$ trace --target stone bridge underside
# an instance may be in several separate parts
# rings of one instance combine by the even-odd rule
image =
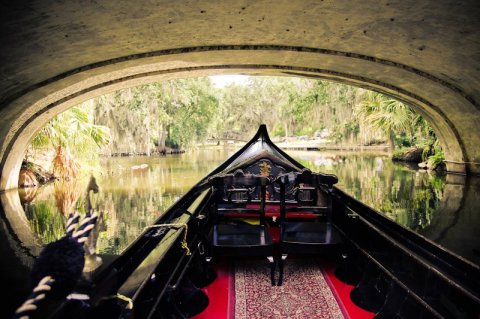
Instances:
[[[237,73],[259,75],[301,76],[333,80],[386,93],[411,104],[432,124],[441,139],[450,172],[480,173],[480,27],[480,0],[451,1],[447,0],[357,1],[344,0],[198,1],[137,0],[133,1],[100,0],[30,1],[19,0],[0,4],[1,37],[0,58],[0,189],[17,188],[19,167],[27,145],[33,134],[55,115],[80,102],[111,91],[154,81],[195,76]]]

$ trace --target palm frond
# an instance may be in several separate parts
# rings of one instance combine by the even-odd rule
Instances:
[[[56,176],[66,180],[69,180],[77,177],[78,172],[80,167],[79,163],[73,158],[68,149],[64,149],[60,144],[56,150],[55,156],[52,162],[53,166],[53,172]]]

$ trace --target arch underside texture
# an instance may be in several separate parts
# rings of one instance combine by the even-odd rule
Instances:
[[[480,38],[480,2],[472,0],[464,1],[372,1],[353,2],[345,0],[333,1],[302,0],[296,1],[151,1],[119,2],[111,0],[94,2],[68,1],[58,3],[44,0],[32,4],[22,0],[2,7],[1,13],[0,90],[0,189],[17,188],[19,170],[26,147],[36,131],[55,115],[87,99],[119,89],[155,81],[218,74],[233,74],[300,76],[337,81],[386,93],[410,104],[430,122],[441,140],[450,172],[480,174],[480,149],[477,143],[480,136]]]

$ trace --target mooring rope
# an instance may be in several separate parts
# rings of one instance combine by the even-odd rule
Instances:
[[[119,293],[117,293],[115,297],[121,300],[126,301],[128,303],[126,309],[130,310],[133,309],[133,300],[130,298],[126,296]]]
[[[181,247],[186,250],[186,255],[191,255],[191,253],[187,243],[187,239],[188,225],[185,223],[172,223],[168,224],[157,224],[144,227],[144,231],[150,229],[169,227],[171,228],[174,227],[184,227],[185,229],[184,235],[181,243]],[[123,301],[127,302],[127,306],[126,309],[129,310],[133,309],[134,305],[133,300],[130,298],[126,296],[119,293],[117,293],[117,294],[102,298],[103,299],[107,300],[108,299],[116,298]],[[170,237],[173,235],[169,236]]]

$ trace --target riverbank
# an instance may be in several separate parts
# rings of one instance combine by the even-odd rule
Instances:
[[[343,144],[336,144],[320,142],[316,140],[307,140],[303,141],[275,142],[277,146],[284,150],[311,151],[356,151],[387,152],[390,150],[386,144],[376,145]],[[219,145],[217,144],[208,144],[210,143],[196,145],[196,148],[201,149],[238,149],[245,144],[242,142],[232,142]]]
[[[180,154],[185,153],[185,150],[181,149],[177,149],[167,148],[165,150],[159,151],[156,150],[149,153],[143,152],[113,152],[110,154],[103,154],[104,157],[122,157],[143,156],[162,156],[176,154]]]
[[[347,144],[343,145],[329,144],[302,143],[291,143],[285,144],[281,143],[278,145],[281,149],[288,150],[300,150],[323,151],[359,151],[388,152],[388,146],[382,145],[373,145],[369,146],[359,145],[351,145]]]

